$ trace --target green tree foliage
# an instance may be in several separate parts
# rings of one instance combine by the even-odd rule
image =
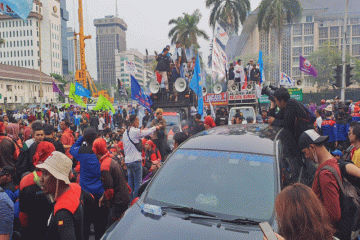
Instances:
[[[198,37],[202,37],[207,40],[209,40],[209,38],[205,31],[198,28],[197,24],[198,25],[202,16],[199,9],[196,9],[192,14],[184,13],[182,14],[184,15],[175,19],[171,19],[168,24],[173,26],[169,32],[168,36],[171,40],[171,44],[175,44],[175,42],[179,41],[181,45],[185,46],[188,50],[191,46],[194,47],[198,46]]]
[[[209,22],[210,25],[214,28],[217,20],[220,23],[224,23],[230,27],[230,33],[238,33],[240,22],[242,25],[245,21],[248,13],[251,9],[249,0],[206,0],[206,7],[211,8],[211,12]]]

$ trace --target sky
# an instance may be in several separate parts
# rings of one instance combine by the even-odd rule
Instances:
[[[128,49],[133,48],[137,49],[145,55],[145,49],[148,49],[149,53],[153,55],[154,51],[161,52],[166,45],[170,44],[170,40],[168,37],[168,33],[171,28],[168,24],[170,19],[179,17],[184,13],[191,13],[198,8],[203,16],[197,28],[204,29],[211,40],[213,34],[212,29],[209,25],[210,10],[205,7],[205,0],[183,0],[179,1],[169,0],[117,0],[119,17],[127,22],[128,28],[126,32],[127,44]],[[86,40],[86,59],[88,70],[93,78],[97,80],[96,49],[96,32],[93,20],[107,16],[116,14],[116,0],[83,0],[84,16],[84,23],[85,35],[92,35],[92,40]],[[78,32],[79,31],[78,16],[78,0],[66,0],[70,18],[67,25],[73,28]],[[198,40],[200,47],[200,51],[203,52],[203,56],[208,56],[210,53],[210,42],[200,38]],[[261,0],[250,0],[251,4],[251,9],[255,9],[259,4]]]

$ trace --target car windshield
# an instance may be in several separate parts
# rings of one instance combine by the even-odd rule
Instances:
[[[247,117],[251,117],[254,118],[254,112],[253,108],[241,108],[240,111],[243,115],[244,119],[246,120]],[[234,117],[236,113],[236,109],[231,109],[230,112],[229,117],[230,115],[229,119],[233,119],[231,118]]]
[[[234,152],[178,149],[169,159],[152,182],[144,201],[147,203],[161,206],[174,205],[188,207],[210,212],[214,215],[225,217],[230,219],[239,218],[246,218],[261,221],[263,220],[268,221],[272,219],[275,199],[275,185],[276,187],[274,156],[258,155]]]

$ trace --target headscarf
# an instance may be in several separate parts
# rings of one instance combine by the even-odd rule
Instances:
[[[14,123],[10,123],[8,124],[7,124],[5,128],[6,130],[7,136],[11,138],[12,140],[17,141],[19,139],[18,135],[20,131],[19,124]]]
[[[98,138],[94,141],[92,149],[95,154],[98,154],[102,156],[106,154],[108,152],[107,145],[106,141],[102,138]]]
[[[206,124],[212,127],[216,127],[216,125],[212,117],[210,116],[208,116],[204,118],[204,124]]]
[[[122,141],[119,141],[118,146],[120,149],[120,150],[124,150],[124,146]]]
[[[148,140],[147,142],[146,140],[146,144],[150,145],[151,146],[151,150],[153,150],[154,151],[156,147],[156,146],[152,140]]]
[[[52,152],[56,151],[55,147],[52,143],[45,141],[39,143],[36,149],[36,151],[33,158],[33,165],[36,166],[36,165],[44,162],[52,153]]]

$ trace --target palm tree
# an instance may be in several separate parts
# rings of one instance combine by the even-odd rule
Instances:
[[[224,23],[230,27],[231,33],[237,33],[239,29],[239,23],[243,24],[245,21],[248,13],[251,9],[249,0],[206,0],[206,8],[212,8],[210,17],[209,21],[210,25],[214,28],[216,23],[216,21]]]
[[[207,40],[209,40],[209,38],[205,31],[197,28],[197,26],[202,16],[199,9],[196,9],[191,15],[183,12],[183,16],[176,19],[171,19],[168,24],[171,25],[175,25],[169,32],[168,36],[171,38],[171,45],[178,41],[188,49],[192,46],[194,47],[198,46],[197,38],[202,37]]]
[[[279,54],[280,72],[281,70],[281,52],[283,33],[286,22],[290,23],[300,18],[302,9],[299,0],[262,0],[258,9],[257,17],[259,18],[257,20],[259,31],[263,30],[267,33],[269,33],[270,29],[275,29],[279,48]]]

